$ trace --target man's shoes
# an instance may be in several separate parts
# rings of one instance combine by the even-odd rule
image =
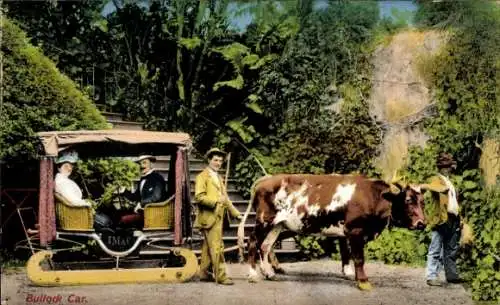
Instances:
[[[206,272],[199,272],[198,275],[200,281],[205,282],[215,282],[215,281],[212,275]]]
[[[447,280],[448,283],[455,284],[465,283],[465,280],[461,278],[454,278],[456,279],[451,279]]]
[[[227,278],[219,282],[218,283],[222,285],[232,285],[235,283],[229,278]]]
[[[443,286],[441,282],[439,280],[435,279],[430,279],[426,281],[427,285],[432,286]]]

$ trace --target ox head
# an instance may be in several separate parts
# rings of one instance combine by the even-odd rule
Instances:
[[[419,185],[392,183],[390,186],[390,191],[383,194],[383,197],[392,203],[391,214],[392,224],[397,227],[401,227],[413,230],[424,230],[426,225],[424,213],[424,202],[423,191]]]

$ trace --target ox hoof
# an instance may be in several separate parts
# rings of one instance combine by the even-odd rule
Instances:
[[[275,277],[275,273],[271,265],[267,264],[261,264],[260,268],[261,272],[265,277],[266,279],[270,279]]]
[[[363,291],[368,291],[372,290],[372,286],[370,282],[367,281],[361,282],[362,281],[358,281],[358,288]]]
[[[248,277],[248,282],[251,283],[257,283],[260,281],[256,278],[251,276]]]

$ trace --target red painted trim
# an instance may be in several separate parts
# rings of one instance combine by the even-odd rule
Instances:
[[[180,245],[182,242],[182,204],[183,184],[184,176],[183,171],[184,163],[183,152],[181,148],[178,148],[177,153],[175,165],[175,177],[176,181],[175,200],[175,215],[174,220],[175,218],[174,233],[174,241],[175,245]]]

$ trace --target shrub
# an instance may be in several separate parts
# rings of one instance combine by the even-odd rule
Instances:
[[[42,54],[39,49],[30,44],[26,36],[17,25],[4,17],[2,26],[3,38],[1,49],[3,60],[3,101],[0,114],[0,158],[4,160],[26,160],[34,157],[38,154],[36,132],[54,130],[94,129],[107,128],[106,122],[89,98],[77,88],[76,84],[66,76],[59,72],[54,63]]]

